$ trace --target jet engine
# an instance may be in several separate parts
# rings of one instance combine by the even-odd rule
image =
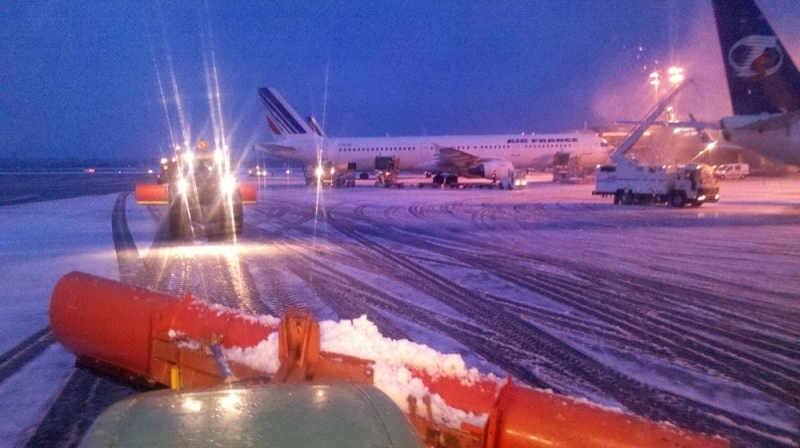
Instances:
[[[490,159],[488,160],[482,160],[481,163],[476,166],[467,169],[467,172],[470,177],[479,177],[487,179],[499,179],[507,177],[509,175],[509,171],[514,171],[514,166],[510,161],[502,159]]]

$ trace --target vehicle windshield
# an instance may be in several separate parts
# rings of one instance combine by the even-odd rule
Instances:
[[[707,167],[698,169],[700,182],[703,184],[712,184],[716,182],[716,179],[711,168]]]

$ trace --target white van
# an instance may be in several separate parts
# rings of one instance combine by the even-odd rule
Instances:
[[[731,163],[729,164],[721,164],[715,169],[714,174],[718,179],[743,179],[750,174],[749,165],[745,163]]]

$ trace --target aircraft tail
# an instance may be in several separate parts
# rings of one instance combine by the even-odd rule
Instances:
[[[299,116],[283,97],[273,88],[259,88],[258,91],[263,104],[266,108],[266,117],[271,131],[276,135],[288,136],[291,135],[306,135],[313,134],[320,135],[321,130],[312,129],[306,121],[302,120]]]
[[[800,110],[800,73],[754,0],[712,0],[720,42],[733,108],[735,115],[755,115],[763,113],[776,113]]]
[[[313,116],[307,118],[307,122],[310,127],[317,135],[321,137],[325,137],[325,135],[324,131],[321,126]]]

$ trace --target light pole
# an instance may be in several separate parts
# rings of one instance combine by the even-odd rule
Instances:
[[[684,78],[683,68],[674,66],[668,69],[668,78],[669,82],[675,85],[679,84],[684,81],[685,77]],[[677,113],[677,98],[674,106],[670,108],[670,121],[676,121]]]
[[[658,71],[656,70],[649,74],[650,81],[649,83],[654,86],[654,102],[658,103],[658,90],[660,83],[660,75]]]

